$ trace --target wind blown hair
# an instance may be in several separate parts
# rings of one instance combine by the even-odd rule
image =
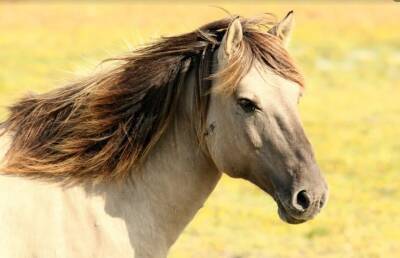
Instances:
[[[156,42],[132,52],[128,56],[112,59],[118,64],[111,70],[43,94],[27,96],[9,108],[10,117],[0,125],[0,135],[9,134],[12,138],[11,146],[6,155],[4,166],[1,170],[7,174],[40,178],[66,183],[109,181],[126,177],[133,168],[141,164],[151,149],[158,141],[174,116],[184,86],[184,82],[189,70],[194,69],[197,78],[196,89],[193,97],[194,115],[199,121],[196,129],[199,133],[200,140],[208,106],[208,95],[212,85],[211,81],[215,76],[223,77],[224,84],[214,86],[229,94],[257,60],[281,76],[302,85],[304,80],[278,38],[268,33],[267,29],[273,25],[274,20],[267,16],[259,19],[239,18],[243,28],[243,40],[225,69],[213,75],[212,59],[234,17],[226,18],[207,24],[192,32],[182,35],[162,38]]]

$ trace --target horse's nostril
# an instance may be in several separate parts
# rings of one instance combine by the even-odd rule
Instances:
[[[319,209],[322,209],[325,204],[327,197],[326,199],[326,195],[325,192],[319,202]]]
[[[303,212],[304,211],[308,209],[311,203],[310,197],[306,191],[307,190],[303,190],[298,192],[296,197],[295,198],[295,207],[297,208],[301,208]]]
[[[320,200],[319,203],[319,208],[320,210],[323,206],[324,205],[324,201],[322,200]]]

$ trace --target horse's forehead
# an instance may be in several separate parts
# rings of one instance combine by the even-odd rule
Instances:
[[[277,74],[267,67],[259,65],[254,65],[250,70],[248,74],[243,78],[240,84],[239,91],[250,91],[254,94],[265,94],[270,96],[276,94],[283,95],[289,97],[297,98],[301,92],[301,88],[298,84],[283,77]]]

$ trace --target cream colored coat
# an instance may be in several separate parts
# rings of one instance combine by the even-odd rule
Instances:
[[[19,177],[0,176],[0,258],[119,258],[128,257],[143,258],[147,257],[158,258],[166,257],[168,250],[188,223],[202,206],[220,178],[220,174],[199,151],[191,150],[198,145],[190,140],[196,138],[183,134],[178,124],[170,129],[158,145],[141,171],[132,171],[132,177],[123,184],[111,184],[92,187],[81,185],[64,188],[58,185]],[[8,147],[7,139],[3,137],[0,141],[1,159]]]

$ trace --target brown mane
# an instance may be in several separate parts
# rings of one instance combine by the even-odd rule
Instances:
[[[195,99],[199,119],[204,120],[207,110],[208,98],[205,93],[210,87],[211,64],[210,59],[233,19],[227,18],[210,23],[193,32],[178,36],[164,38],[123,58],[113,59],[119,62],[117,67],[105,73],[43,94],[26,97],[10,107],[10,117],[0,125],[0,136],[9,133],[12,137],[11,146],[5,158],[4,173],[49,179],[65,182],[80,182],[89,180],[102,181],[124,178],[132,167],[139,165],[148,152],[157,142],[174,114],[175,108],[181,92],[182,83],[189,68],[197,69],[198,90]],[[274,23],[271,18],[266,17],[258,19],[240,18],[244,34],[243,42],[232,59],[228,68],[216,76],[225,77],[223,89],[230,91],[248,71],[254,60],[258,60],[283,77],[303,85],[302,78],[286,51],[281,45],[278,38],[265,32]]]

